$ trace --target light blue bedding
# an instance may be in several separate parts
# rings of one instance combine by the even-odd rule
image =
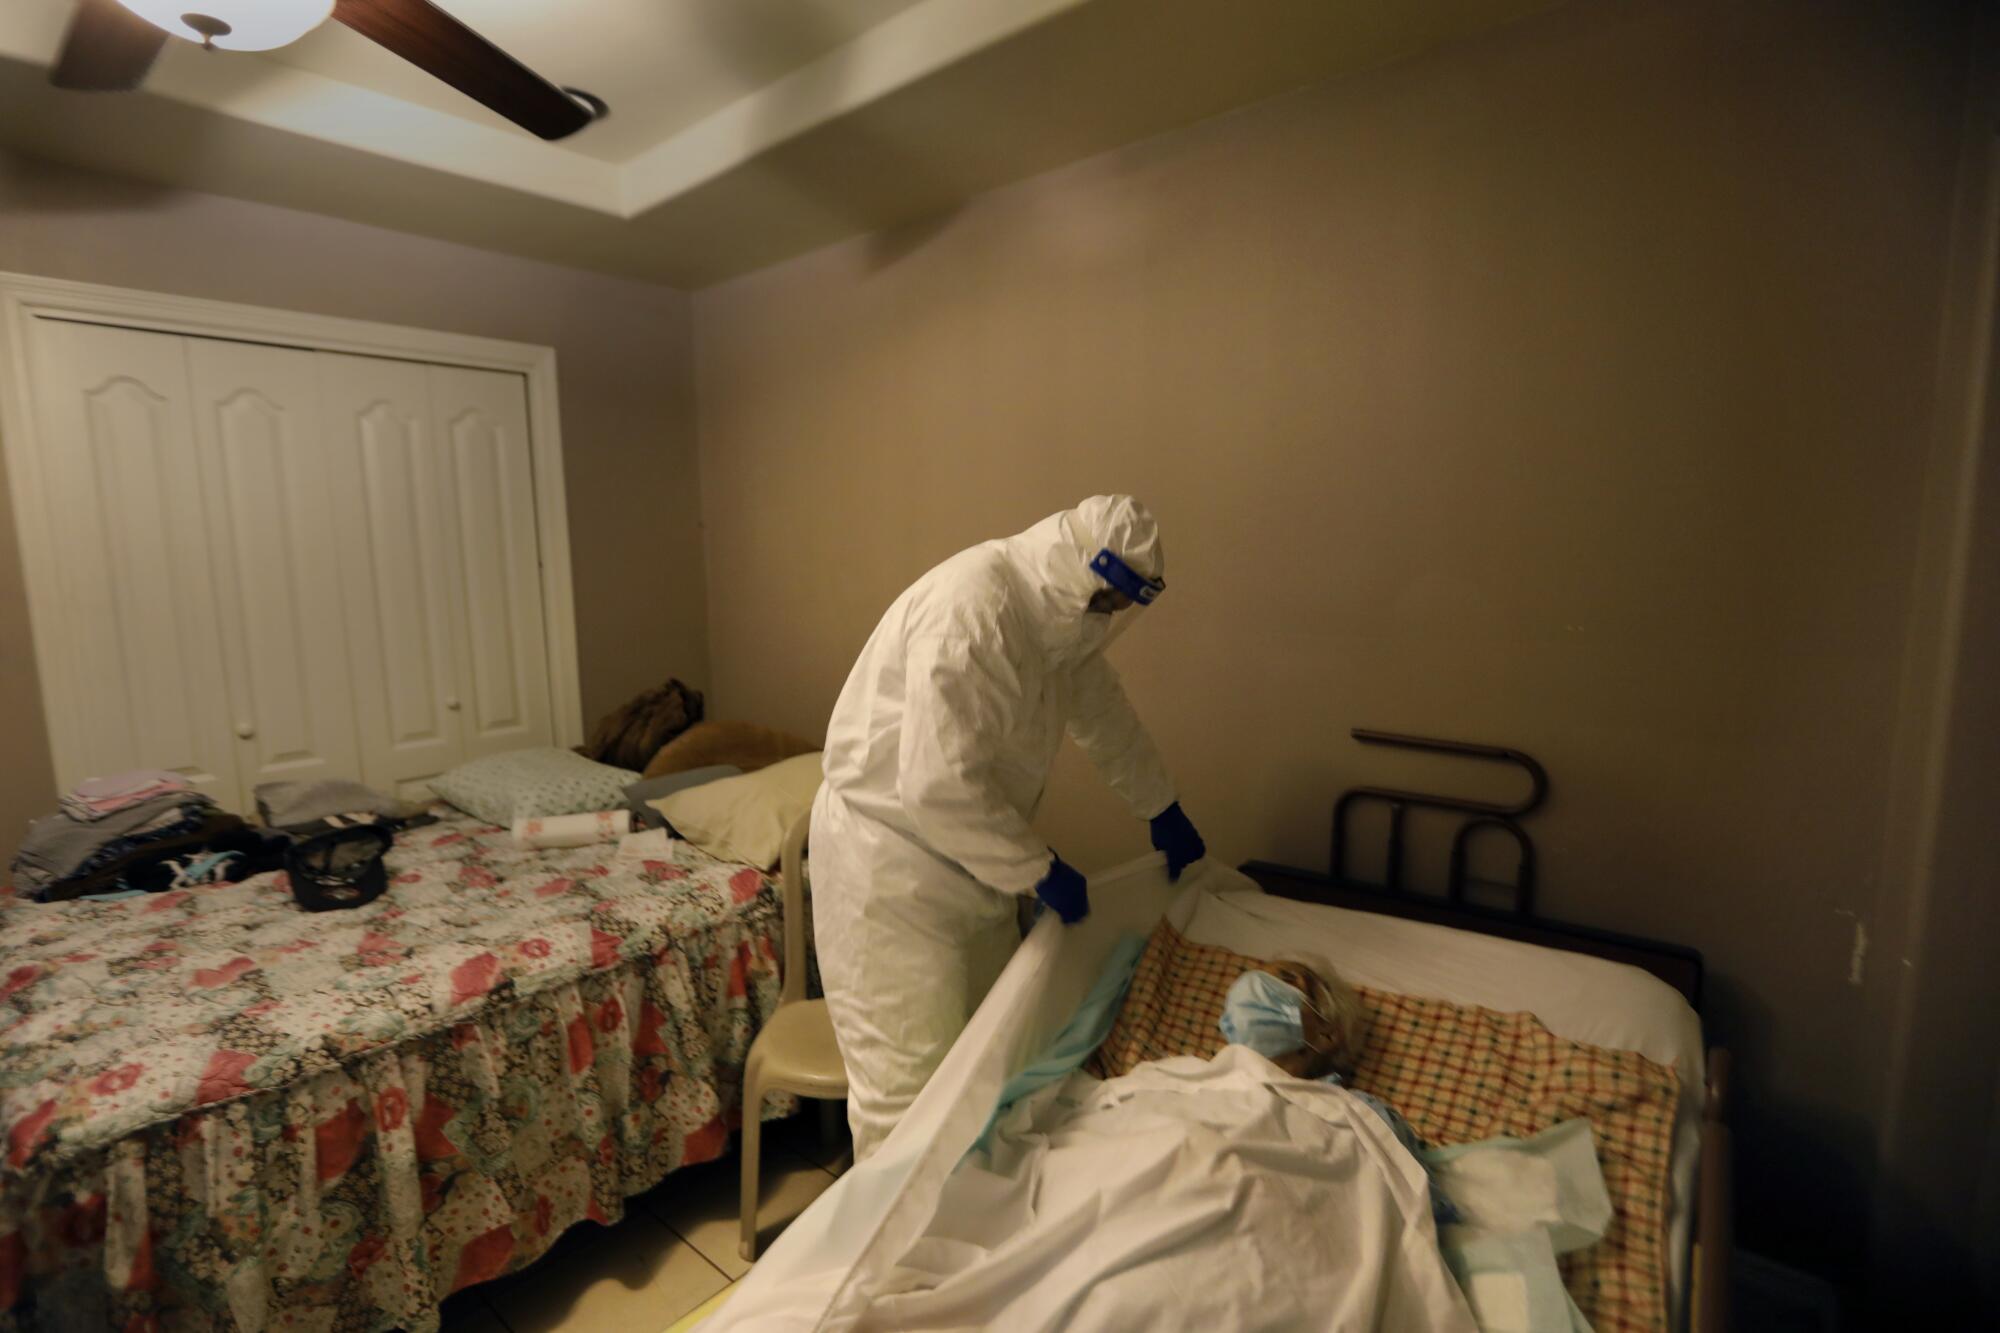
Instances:
[[[1081,1066],[1109,1034],[1147,940],[1137,933],[1126,933],[1114,944],[1104,967],[1079,1006],[1049,1044],[1032,1062],[1013,1075],[1005,1084],[991,1116],[971,1152],[986,1149],[998,1120],[1016,1103],[1044,1087],[1058,1083]]]

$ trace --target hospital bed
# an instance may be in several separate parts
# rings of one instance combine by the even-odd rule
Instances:
[[[845,1329],[861,1318],[875,1289],[931,1221],[946,1180],[985,1129],[1006,1080],[1035,1057],[1073,1013],[1121,940],[1133,932],[1150,935],[1163,919],[1188,940],[1255,958],[1318,954],[1356,986],[1510,1013],[1525,1011],[1556,1037],[1616,1051],[1634,1051],[1678,1074],[1665,1211],[1657,1243],[1665,1249],[1668,1327],[1726,1331],[1730,1247],[1729,1133],[1724,1116],[1728,1060],[1723,1050],[1705,1051],[1699,1020],[1703,966],[1698,953],[1676,946],[1544,921],[1523,909],[1505,910],[1361,885],[1343,878],[1253,861],[1239,873],[1204,862],[1171,886],[1157,854],[1092,878],[1092,916],[1068,929],[1046,915],[1036,925],[929,1085],[880,1151],[850,1171],[780,1237],[704,1329]]]

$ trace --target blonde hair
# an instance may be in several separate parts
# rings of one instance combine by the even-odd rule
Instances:
[[[1264,969],[1295,985],[1302,980],[1307,984],[1301,987],[1314,1009],[1332,1030],[1333,1041],[1330,1049],[1320,1052],[1343,1077],[1350,1076],[1358,1065],[1365,1050],[1369,1015],[1357,992],[1323,959],[1294,955],[1264,963]]]

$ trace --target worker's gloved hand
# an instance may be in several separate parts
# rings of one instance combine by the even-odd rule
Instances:
[[[1151,840],[1154,848],[1166,854],[1170,881],[1177,881],[1184,868],[1207,855],[1205,844],[1177,801],[1150,821]]]
[[[1075,924],[1088,914],[1087,882],[1085,876],[1052,854],[1049,871],[1035,887],[1036,896],[1054,910],[1065,924]]]

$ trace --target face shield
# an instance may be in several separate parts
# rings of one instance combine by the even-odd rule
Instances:
[[[1084,640],[1089,652],[1104,652],[1121,637],[1164,590],[1163,578],[1148,578],[1135,570],[1110,549],[1104,548],[1091,559],[1089,567],[1105,584],[1092,599],[1086,614]]]

